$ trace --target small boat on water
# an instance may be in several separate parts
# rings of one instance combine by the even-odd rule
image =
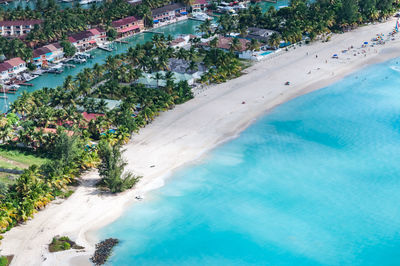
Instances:
[[[20,87],[19,85],[15,84],[10,84],[12,85],[7,85],[3,86],[3,87],[1,91],[2,93],[6,92],[4,93],[10,93],[15,94],[13,93],[17,92]]]
[[[29,81],[34,79],[38,77],[38,75],[31,75],[27,73],[22,73],[22,77],[23,77],[25,81]]]
[[[49,73],[61,74],[63,71],[63,66],[62,64],[58,64],[56,65],[55,65],[50,68],[46,71]]]
[[[102,0],[81,0],[78,2],[82,5],[84,5],[98,2],[102,2]]]
[[[81,64],[86,62],[87,60],[84,58],[73,58],[72,60],[74,63]]]
[[[91,54],[83,52],[80,52],[76,53],[74,57],[76,58],[80,58],[89,59],[94,57],[91,55]]]
[[[192,12],[192,17],[193,19],[201,21],[212,20],[212,18],[205,13],[201,12],[194,12],[193,14]]]
[[[107,52],[111,52],[114,50],[108,46],[99,46],[98,48],[102,50],[109,51]]]

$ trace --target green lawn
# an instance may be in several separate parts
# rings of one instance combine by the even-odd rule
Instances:
[[[10,174],[8,173],[4,173],[0,172],[0,183],[3,183],[7,185],[11,185],[15,183],[15,179],[19,176],[17,175]]]
[[[47,159],[36,156],[34,154],[27,151],[17,150],[8,149],[4,147],[0,147],[0,167],[14,169],[23,169],[27,168],[33,164],[40,165],[44,164],[47,160]]]

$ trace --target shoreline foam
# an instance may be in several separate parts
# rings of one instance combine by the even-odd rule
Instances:
[[[379,63],[400,56],[400,44],[398,37],[384,46],[378,46],[371,48],[361,48],[367,51],[367,56],[350,53],[343,55],[339,51],[346,49],[352,45],[357,48],[365,41],[369,41],[378,33],[387,33],[393,29],[394,20],[385,23],[362,27],[354,31],[334,36],[330,42],[324,43],[318,42],[297,48],[281,55],[255,64],[246,70],[247,74],[223,84],[215,85],[199,93],[194,99],[167,112],[163,113],[152,123],[135,135],[130,143],[125,146],[129,169],[144,177],[135,190],[125,192],[117,196],[101,195],[93,185],[99,177],[94,171],[83,176],[83,183],[69,199],[60,203],[53,202],[44,210],[35,215],[34,219],[7,232],[1,246],[2,254],[15,254],[12,265],[90,265],[88,258],[94,253],[95,231],[117,219],[134,200],[134,197],[163,186],[172,172],[186,165],[196,163],[209,151],[221,143],[234,138],[256,119],[270,111],[274,107],[298,96],[326,86],[368,65]],[[67,235],[78,244],[86,247],[86,252],[69,251],[49,254],[46,248],[54,235]],[[343,59],[336,60],[329,58],[336,53]],[[290,87],[283,84],[287,81],[291,81]]]

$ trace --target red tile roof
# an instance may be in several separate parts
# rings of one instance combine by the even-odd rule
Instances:
[[[18,66],[21,64],[25,64],[25,60],[24,62],[20,57],[15,57],[17,58],[13,58],[6,61],[4,62],[9,64],[13,67]]]
[[[186,41],[185,39],[181,38],[176,38],[178,39],[174,39],[171,43],[172,46],[177,45]]]
[[[89,122],[94,119],[95,120],[98,118],[96,117],[104,116],[104,114],[91,113],[83,112],[82,114],[84,119],[88,122]]]
[[[130,24],[138,20],[136,17],[132,16],[131,16],[129,17],[128,17],[118,20],[112,22],[112,26],[114,27],[118,27]]]
[[[41,47],[36,49],[33,51],[33,58],[36,58],[51,52],[51,50],[49,48],[45,47]]]
[[[3,62],[5,63],[1,63],[0,66],[0,72],[7,71],[8,71],[8,70],[13,68],[10,64]]]
[[[123,33],[137,29],[139,29],[139,26],[138,25],[135,25],[121,29],[118,30],[118,32]]]
[[[100,35],[104,33],[105,33],[105,31],[101,29],[97,28],[93,28],[95,29],[92,29],[76,33],[68,37],[68,40],[73,43],[81,40],[86,39],[93,36]]]
[[[93,36],[97,35],[101,35],[102,34],[99,29],[95,28],[94,29],[90,29],[87,31],[91,33],[92,35],[93,33]]]
[[[15,20],[13,21],[0,21],[0,26],[24,26],[40,24],[44,21],[40,20]]]

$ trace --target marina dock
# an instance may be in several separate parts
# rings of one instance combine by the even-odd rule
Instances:
[[[112,48],[99,46],[98,48],[105,51],[111,52],[114,50]]]

